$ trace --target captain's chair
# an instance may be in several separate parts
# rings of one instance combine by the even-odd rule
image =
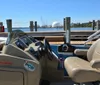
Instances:
[[[77,82],[78,83],[91,82],[100,80],[100,39],[99,39],[94,43],[93,44],[89,49],[87,53],[87,57],[88,61],[86,61],[80,58],[76,57],[70,57],[65,59],[64,64],[65,68],[67,71],[69,75],[69,77],[71,77],[73,81]]]

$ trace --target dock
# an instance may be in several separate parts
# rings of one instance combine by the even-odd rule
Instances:
[[[76,43],[80,42],[79,43],[81,42],[83,45],[84,41],[86,41],[89,36],[96,32],[96,30],[94,30],[95,25],[95,21],[93,19],[93,30],[89,31],[89,30],[82,31],[76,30],[78,31],[72,31],[70,30],[71,26],[70,27],[71,19],[70,17],[65,17],[63,21],[64,21],[63,24],[64,31],[54,32],[38,32],[37,29],[38,29],[37,26],[37,21],[33,22],[34,21],[30,21],[30,27],[29,25],[30,32],[26,32],[26,34],[28,34],[30,36],[36,37],[37,39],[42,40],[44,38],[46,38],[49,42],[53,43],[54,42],[61,43],[65,41],[65,43],[71,43],[69,42],[74,43],[78,42]],[[0,37],[8,37],[8,33],[10,34],[12,31],[12,19],[8,19],[6,20],[7,24],[8,32],[4,32],[0,32]],[[98,27],[100,27],[100,24],[97,24]]]
[[[62,32],[27,32],[25,33],[31,36],[36,37],[41,40],[41,39],[45,38],[50,42],[63,42],[64,40],[64,34],[67,32],[64,31],[60,31]],[[88,39],[86,38],[95,32],[97,31],[92,30],[94,31],[71,31],[70,36],[70,40],[73,41],[84,41]],[[0,32],[0,37],[7,37],[8,35],[8,33],[6,32]]]

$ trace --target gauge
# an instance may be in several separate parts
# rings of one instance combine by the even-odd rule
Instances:
[[[68,51],[68,47],[67,44],[63,44],[62,49],[62,51]]]
[[[26,47],[26,46],[22,41],[18,39],[15,43],[20,49],[24,50]]]

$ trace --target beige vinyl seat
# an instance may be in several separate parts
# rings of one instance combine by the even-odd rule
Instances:
[[[65,59],[64,64],[65,68],[68,73],[70,78],[74,81],[78,83],[91,82],[100,80],[100,39],[99,39],[94,43],[93,44],[89,49],[87,53],[87,57],[88,61],[83,60],[83,59],[76,57],[69,57]]]

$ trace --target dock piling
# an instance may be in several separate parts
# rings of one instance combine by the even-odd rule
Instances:
[[[98,20],[96,24],[97,29],[100,30],[100,20]]]
[[[0,22],[0,26],[3,26],[3,22]]]
[[[66,39],[65,43],[70,43],[70,17],[66,17],[65,20],[65,32],[66,30],[65,39],[66,37],[65,41]]]
[[[13,20],[9,19],[7,20],[6,20],[8,31],[8,38],[6,44],[9,44],[11,40],[11,36],[12,28],[12,21]]]
[[[35,31],[37,31],[37,21],[35,21]]]
[[[0,22],[0,32],[2,32],[3,22]]]
[[[95,28],[95,20],[93,20],[92,25],[93,31]]]
[[[13,20],[10,19],[6,20],[8,32],[12,32],[12,21]]]
[[[30,31],[33,31],[34,29],[33,21],[30,21]]]
[[[65,17],[63,20],[63,28],[65,32]]]

